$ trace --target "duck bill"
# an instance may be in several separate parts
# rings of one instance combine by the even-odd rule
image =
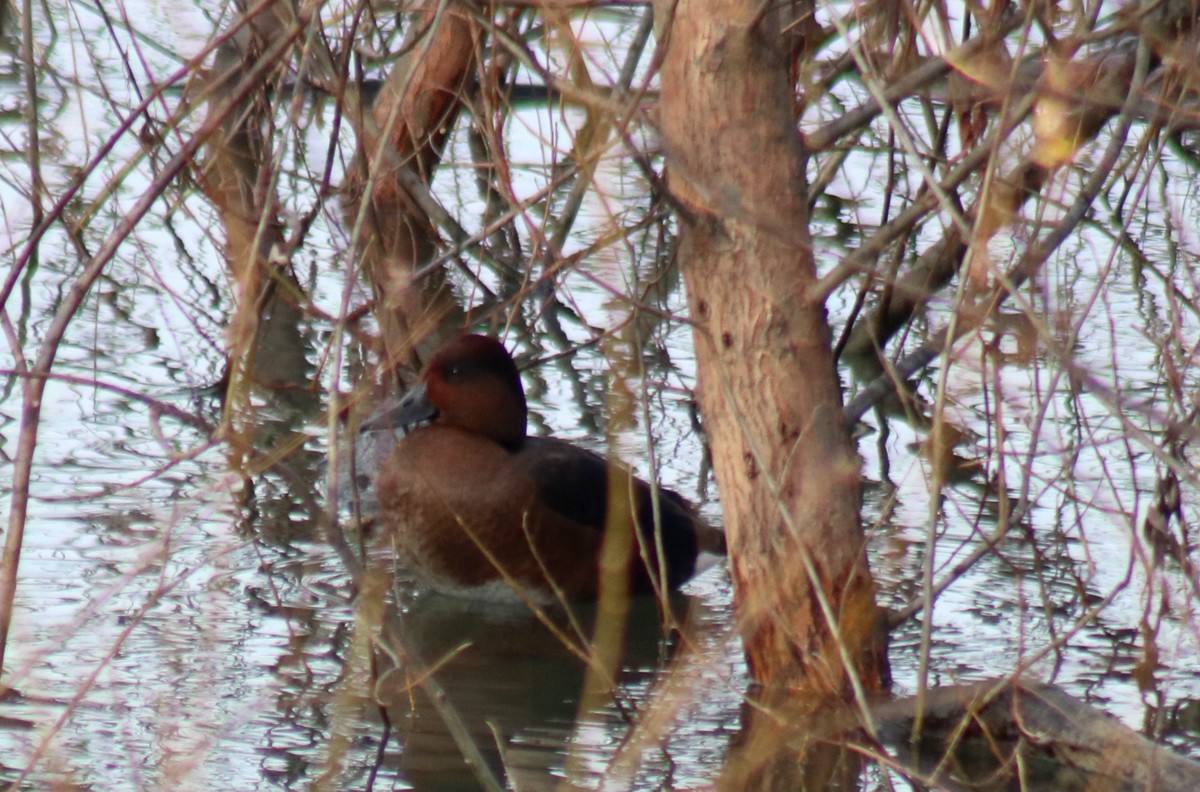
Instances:
[[[359,430],[363,432],[385,430],[406,429],[424,421],[432,420],[437,414],[437,409],[429,399],[425,383],[420,383],[405,394],[397,406],[364,422]]]

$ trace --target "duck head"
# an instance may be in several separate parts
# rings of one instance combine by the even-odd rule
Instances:
[[[405,394],[398,407],[380,418],[365,424],[364,429],[391,427],[410,427],[423,422],[431,422],[435,426],[456,428],[486,437],[511,450],[518,450],[525,441],[527,426],[527,407],[519,372],[510,354],[498,340],[490,336],[471,334],[462,337],[439,350],[422,370],[418,384]]]

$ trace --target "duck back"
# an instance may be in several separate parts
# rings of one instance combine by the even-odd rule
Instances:
[[[514,459],[516,465],[529,473],[537,488],[539,500],[546,508],[584,525],[602,535],[607,525],[609,470],[609,462],[598,454],[555,438],[530,437]],[[640,538],[633,561],[632,580],[634,590],[642,593],[653,589],[651,579],[659,579],[657,548],[662,547],[667,587],[674,588],[686,581],[695,573],[696,557],[702,549],[699,534],[710,529],[683,498],[669,489],[658,488],[659,522],[655,522],[652,486],[642,479],[630,476],[631,509]]]

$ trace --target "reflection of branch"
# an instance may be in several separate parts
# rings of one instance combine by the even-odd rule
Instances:
[[[2,669],[17,580],[17,572],[28,508],[31,477],[46,380],[52,369],[62,339],[91,289],[117,251],[176,176],[191,166],[201,146],[220,129],[220,125],[235,108],[231,103],[219,114],[206,118],[192,136],[184,141],[179,150],[164,163],[161,171],[118,222],[98,250],[84,264],[81,272],[64,296],[47,328],[25,390],[17,451],[14,457],[8,527],[0,570],[0,669]],[[264,72],[275,67],[289,43],[272,46],[262,59],[249,70],[242,83],[247,91],[258,82]],[[17,270],[32,257],[42,234],[56,215],[50,215],[40,225],[25,246],[11,279],[15,284]],[[103,147],[97,156],[105,155],[112,149]],[[0,296],[0,302],[8,296],[5,290]]]
[[[410,179],[428,184],[441,161],[444,147],[463,105],[462,93],[477,64],[476,40],[479,34],[477,24],[449,0],[441,0],[418,14],[419,25],[411,28],[406,40],[407,52],[394,64],[371,110],[357,119],[362,126],[359,149],[345,179],[345,218],[355,247],[376,296],[376,313],[384,354],[381,362],[384,372],[415,362],[418,344],[433,345],[446,336],[459,331],[466,320],[442,268],[435,269],[425,278],[415,278],[414,271],[436,255],[439,244],[432,218],[403,182]]]
[[[1034,273],[1075,229],[1107,182],[1122,151],[1132,122],[1132,117],[1123,112],[1102,158],[1072,206],[1057,225],[1039,242],[1027,250],[1020,260],[992,289],[988,296],[952,318],[951,323],[918,349],[902,358],[894,367],[879,376],[844,406],[843,415],[848,425],[856,423],[866,411],[894,391],[897,383],[903,382],[941,355],[948,352],[955,341],[980,328],[985,320]],[[888,620],[894,625],[910,617],[932,602],[947,588],[977,562],[994,551],[994,544],[1002,538],[1009,524],[1022,516],[1030,506],[1027,494],[1023,494],[1009,521],[999,527],[995,536],[981,545],[940,580],[932,583],[931,595],[918,597]],[[1134,86],[1143,84],[1149,51],[1143,45],[1139,50]],[[1135,91],[1130,91],[1127,106],[1132,104]]]
[[[905,381],[948,350],[956,340],[980,328],[985,320],[1030,277],[1035,273],[1076,228],[1108,181],[1121,153],[1133,119],[1126,110],[1134,104],[1137,90],[1144,82],[1149,53],[1144,45],[1139,48],[1137,70],[1118,124],[1103,155],[1071,207],[1056,226],[1036,244],[1029,248],[1017,263],[1002,276],[986,297],[966,307],[951,319],[951,323],[918,349],[910,353],[864,388],[844,407],[843,414],[848,423],[857,422],[865,412],[894,390],[896,383]]]
[[[210,434],[216,429],[213,425],[196,415],[181,409],[169,403],[156,399],[118,385],[80,376],[47,372],[27,372],[22,370],[0,369],[0,376],[9,377],[13,376],[43,379],[84,386],[107,391],[144,404],[150,408],[153,416],[167,415],[206,435]]]
[[[558,212],[557,227],[550,242],[551,251],[557,256],[563,248],[591,183],[600,156],[609,143],[614,128],[626,129],[635,112],[638,94],[629,99],[625,97],[635,75],[635,71],[645,47],[649,41],[653,26],[653,13],[648,8],[642,15],[616,83],[617,96],[626,106],[622,113],[616,114],[601,110],[588,110],[586,124],[577,137],[572,159],[580,164],[582,170]],[[577,49],[573,49],[574,71],[583,76],[574,78],[588,89],[592,88],[592,83],[586,72],[586,66]],[[651,78],[647,75],[643,88]]]
[[[248,408],[247,380],[282,385],[303,386],[307,375],[306,357],[299,333],[301,290],[290,269],[291,252],[301,241],[300,235],[286,245],[277,185],[282,163],[274,151],[272,116],[275,109],[269,106],[263,90],[281,80],[283,75],[264,73],[261,81],[239,87],[237,78],[266,60],[272,72],[280,72],[280,62],[261,57],[260,49],[293,45],[304,31],[279,0],[264,0],[236,21],[233,31],[217,49],[212,77],[206,81],[209,115],[221,115],[220,132],[209,139],[206,159],[197,179],[217,213],[225,233],[226,264],[235,286],[235,306],[227,324],[228,384],[224,426],[231,440],[240,435],[233,448],[249,443],[254,421]],[[227,105],[237,107],[237,113],[229,114]]]
[[[987,54],[986,49],[1020,22],[1010,17],[943,56],[927,61],[887,87],[874,88],[870,100],[805,136],[810,150],[826,150],[842,137],[867,124],[892,103],[911,96],[929,96],[929,85],[953,70],[948,93],[952,104],[1015,105],[1004,114],[989,144],[975,144],[947,179],[925,187],[944,190],[970,176],[983,158],[989,156],[1036,102],[1043,111],[1034,123],[1040,138],[1028,158],[1003,178],[990,178],[976,204],[966,214],[970,229],[956,223],[949,226],[941,240],[928,248],[872,314],[855,323],[846,346],[846,359],[872,364],[878,351],[959,271],[963,258],[981,247],[1017,214],[1022,204],[1039,193],[1051,175],[1082,143],[1094,137],[1119,109],[1128,117],[1154,120],[1172,126],[1178,124],[1179,106],[1187,89],[1172,89],[1172,97],[1149,98],[1132,88],[1137,46],[1154,49],[1162,62],[1169,62],[1163,53],[1181,37],[1191,20],[1171,17],[1183,13],[1182,7],[1155,9],[1155,19],[1119,19],[1105,31],[1088,37],[1087,43],[1110,42],[1098,55],[1076,61],[1063,61],[1061,56],[1083,47],[1083,40],[1072,36],[1057,43],[1053,52],[1036,52],[989,79],[985,69],[968,65]],[[885,225],[809,291],[808,299],[822,301],[855,274],[870,270],[883,250],[925,218],[940,202],[924,190],[897,219]],[[1166,66],[1154,72],[1166,91]],[[1051,134],[1042,129],[1048,119],[1059,122]],[[1147,86],[1145,78],[1135,85]]]
[[[930,85],[950,74],[962,72],[965,77],[970,70],[961,68],[1025,22],[1018,14],[1002,19],[999,24],[940,56],[929,58],[883,88],[883,96],[890,104],[916,96],[931,96]],[[1046,78],[1047,63],[1053,59],[1047,51],[1039,50],[1025,55],[1011,71],[1011,80],[1002,91],[1009,96],[1026,96],[1036,91],[1062,100],[1087,106],[1090,110],[1115,112],[1123,104],[1126,95],[1101,93],[1069,87],[1065,90],[1048,89]],[[1176,101],[1146,100],[1139,96],[1127,109],[1133,117],[1147,123],[1157,123],[1176,129],[1195,129],[1200,123],[1196,92],[1184,85]],[[873,95],[859,105],[805,135],[805,143],[811,151],[826,150],[842,138],[867,125],[881,113],[881,105]],[[1089,35],[1086,42],[1100,54],[1077,65],[1083,69],[1096,69],[1111,75],[1121,61],[1131,57],[1137,42],[1126,25],[1115,25],[1105,32]],[[960,82],[944,85],[942,98],[969,103],[999,103],[1005,98],[996,86],[982,84],[967,77]],[[1079,47],[1079,40],[1067,38],[1058,43],[1059,51]],[[1188,13],[1181,4],[1173,12],[1164,5],[1165,14]],[[872,62],[883,60],[887,55],[869,56],[865,60]],[[1184,96],[1191,98],[1192,105],[1180,108]]]
[[[490,792],[500,792],[506,787],[496,775],[472,732],[471,710],[462,713],[451,699],[450,693],[438,678],[438,672],[444,670],[470,646],[470,639],[459,640],[447,651],[438,651],[436,659],[427,662],[422,656],[422,649],[431,648],[423,645],[437,642],[414,640],[402,619],[421,619],[420,614],[403,613],[385,598],[389,576],[374,572],[363,577],[364,588],[355,622],[356,632],[372,637],[370,648],[376,650],[376,678],[373,685],[372,697],[386,713],[387,708],[407,699],[414,688],[422,690],[433,712],[439,719],[481,788]],[[393,687],[393,676],[401,683]]]
[[[1168,441],[1165,451],[1171,458],[1175,466],[1168,466],[1157,479],[1151,503],[1142,526],[1143,534],[1153,547],[1155,564],[1160,565],[1167,558],[1172,558],[1179,564],[1194,592],[1200,583],[1196,578],[1196,570],[1189,557],[1189,548],[1186,541],[1186,528],[1182,507],[1179,477],[1176,472],[1176,467],[1186,467],[1187,463],[1184,457],[1185,440]],[[1176,520],[1184,537],[1183,543],[1171,533],[1172,517]]]
[[[874,230],[874,234],[846,257],[840,264],[812,285],[806,298],[813,302],[823,301],[848,279],[861,272],[868,271],[876,260],[891,243],[911,232],[918,222],[938,205],[938,197],[933,191],[925,191],[892,221]],[[1032,99],[1026,99],[1011,115],[1009,121],[998,127],[988,141],[979,144],[954,167],[940,184],[943,191],[951,192],[976,173],[977,169],[991,158],[995,147],[1024,119],[1032,105]],[[931,259],[924,269],[932,271],[942,256],[937,252],[962,246],[962,235],[953,227],[944,239],[925,253],[920,259]],[[933,273],[918,274],[922,269],[920,261],[913,269],[907,279],[910,283],[909,290],[916,294],[928,295],[935,280]],[[973,219],[976,213],[973,209],[965,214],[968,219]]]

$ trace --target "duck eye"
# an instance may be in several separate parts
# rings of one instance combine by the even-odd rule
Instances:
[[[477,361],[467,358],[460,358],[444,361],[440,367],[440,375],[443,380],[456,380],[473,378],[484,371]]]

